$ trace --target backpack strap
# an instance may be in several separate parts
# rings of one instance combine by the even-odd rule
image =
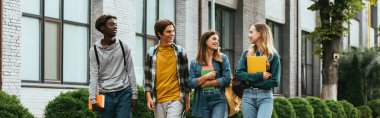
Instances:
[[[121,40],[119,40],[123,55],[124,62],[124,66],[126,66],[125,52],[123,45]],[[99,66],[100,63],[97,49],[95,45],[94,44],[94,49],[95,53],[98,66]]]
[[[123,45],[121,40],[119,40],[121,48],[122,48],[123,57],[124,61],[124,66],[126,66],[125,52]]]
[[[99,61],[98,52],[96,46],[94,44],[94,49],[96,57],[96,59],[98,66],[99,66]],[[98,68],[99,68],[99,67],[98,67]]]
[[[154,47],[150,47],[149,49],[149,53],[148,51],[150,57],[152,57],[154,52]]]

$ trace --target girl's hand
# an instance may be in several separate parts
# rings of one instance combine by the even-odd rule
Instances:
[[[263,72],[263,78],[264,80],[268,80],[272,75],[271,73],[267,72]]]

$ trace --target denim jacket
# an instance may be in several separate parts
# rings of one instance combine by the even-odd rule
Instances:
[[[196,62],[196,60],[192,60],[190,66],[189,77],[188,84],[189,88],[194,88],[195,90],[194,95],[194,99],[193,97],[194,102],[192,104],[192,115],[194,116],[201,117],[203,114],[202,95],[202,90],[201,86],[199,86],[198,82],[198,78],[202,76],[201,75],[202,65]],[[216,72],[216,79],[218,83],[218,87],[217,85],[216,88],[220,88],[223,92],[226,86],[230,84],[231,77],[230,64],[228,58],[225,54],[222,54],[222,59],[223,63],[217,62],[217,61],[213,59],[212,63],[213,67]],[[222,72],[221,70],[222,68]]]

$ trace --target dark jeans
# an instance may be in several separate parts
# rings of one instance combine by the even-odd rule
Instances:
[[[105,106],[103,110],[99,112],[101,117],[102,118],[131,118],[132,116],[131,112],[132,100],[132,89],[129,87],[119,91],[107,93],[100,93],[105,95]]]

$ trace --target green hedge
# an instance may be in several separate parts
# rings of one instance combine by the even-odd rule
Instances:
[[[343,107],[336,101],[332,100],[326,100],[326,102],[325,100],[326,104],[332,112],[332,114],[333,118],[345,118],[347,117]]]
[[[133,117],[134,118],[153,118],[154,116],[153,112],[149,111],[146,107],[146,104],[147,106],[145,94],[143,88],[144,87],[138,86],[138,106],[136,110],[132,113]]]
[[[273,109],[271,118],[278,118],[278,116],[275,110],[274,111]]]
[[[292,105],[287,99],[283,98],[275,98],[274,101],[274,109],[279,118],[295,118],[296,116],[295,112]]]
[[[372,100],[367,103],[367,105],[371,108],[373,117],[374,118],[380,117],[380,99],[376,99],[378,100]]]
[[[97,115],[95,112],[88,110],[88,89],[82,89],[78,90],[65,93],[62,93],[54,99],[48,103],[48,104],[45,109],[45,113],[44,114],[46,118],[70,118],[89,117],[97,117]]]
[[[342,107],[343,107],[346,114],[347,114],[347,118],[358,118],[360,114],[359,115],[359,111],[353,106],[354,105],[344,100],[342,101],[337,102],[340,103]]]
[[[356,108],[360,111],[360,118],[372,118],[372,111],[370,107],[368,106],[361,106]]]
[[[313,112],[314,113],[313,107],[305,100],[301,98],[291,98],[287,100],[292,104],[294,109],[296,113],[296,117],[299,118],[314,118]]]
[[[24,107],[23,107],[18,98],[14,95],[10,95],[4,92],[0,91],[0,118],[33,118],[34,116]]]
[[[306,99],[313,108],[314,110],[314,118],[332,118],[332,113],[329,109],[325,102],[319,98],[313,97],[307,97]]]

